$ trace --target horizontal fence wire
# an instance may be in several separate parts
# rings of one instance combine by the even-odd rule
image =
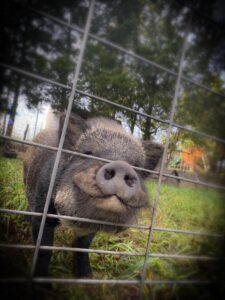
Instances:
[[[199,180],[194,180],[186,178],[179,176],[172,175],[167,173],[163,173],[163,176],[169,178],[186,182],[192,183],[198,185],[207,187],[221,190],[225,190],[225,186],[219,185],[216,184],[203,182]],[[14,142],[23,144],[37,147],[44,148],[48,150],[56,151],[59,149],[56,147],[54,147],[42,144],[29,141],[22,140],[2,135],[0,135],[0,139],[7,140]],[[107,162],[111,162],[111,160],[108,160],[103,158],[85,154],[65,149],[62,149],[62,152],[73,155],[87,158],[100,161]],[[132,166],[134,169],[139,171],[146,172],[150,174],[160,175],[159,174],[159,172],[148,169],[136,167],[137,166]]]
[[[79,284],[96,285],[100,284],[100,285],[104,284],[111,285],[139,285],[141,284],[140,280],[134,279],[132,280],[120,279],[78,279],[56,278],[36,277],[32,279],[32,283],[43,283],[48,284],[48,283],[71,284]],[[143,282],[147,285],[158,285],[160,284],[165,285],[163,284],[172,285],[191,285],[195,284],[200,285],[198,284],[209,285],[214,284],[214,282],[213,281],[203,280],[146,280]],[[0,278],[0,283],[23,283],[30,282],[30,278]]]
[[[106,250],[92,249],[80,248],[61,246],[40,246],[39,250],[44,250],[48,251],[50,250],[59,251],[76,252],[89,253],[93,253],[105,255],[131,256],[146,256],[146,253],[140,253],[130,252],[118,251]],[[204,256],[186,255],[169,254],[155,253],[148,253],[147,256],[148,257],[166,259],[190,260],[211,261],[223,260],[223,258],[219,257]],[[31,250],[35,249],[36,245],[28,245],[14,244],[1,243],[0,248],[23,250],[29,249]]]
[[[105,45],[115,49],[130,56],[147,64],[176,77],[178,73],[160,64],[146,58],[141,55],[137,54],[132,51],[125,48],[115,43],[100,37],[94,34],[90,33],[89,32],[89,37]],[[29,9],[46,18],[47,19],[52,21],[60,25],[64,26],[80,33],[84,33],[84,29],[81,28],[77,25],[71,24],[64,21],[41,10],[31,7],[29,7]],[[181,79],[182,79],[210,92],[218,96],[225,98],[225,94],[221,93],[209,88],[205,85],[198,81],[194,80],[189,77],[182,74]]]
[[[169,121],[168,120],[164,120],[149,114],[142,112],[136,110],[101,97],[87,92],[76,89],[76,93],[80,94],[80,95],[88,97],[92,100],[97,100],[111,105],[120,108],[124,110],[129,111],[141,116],[152,119],[156,121],[164,124],[169,125]],[[67,85],[63,84],[47,78],[43,76],[35,74],[31,72],[22,69],[18,67],[13,66],[0,62],[0,66],[11,70],[37,80],[51,84],[71,91],[71,87]],[[187,126],[185,126],[172,122],[172,126],[179,129],[184,130],[197,135],[225,144],[225,139],[220,138],[216,136],[200,131],[194,130]]]
[[[71,216],[52,214],[47,214],[47,217],[50,218],[66,220],[88,223],[103,225],[115,226],[129,228],[133,228],[141,230],[149,230],[150,226],[138,224],[125,224],[109,222],[104,221],[85,218],[82,218]],[[206,237],[219,238],[219,239],[224,237],[224,235],[218,233],[200,232],[188,230],[184,230],[168,228],[164,228],[155,226],[153,228],[154,231],[166,232],[171,233],[184,234],[198,236]],[[7,214],[23,215],[30,216],[42,216],[42,213],[26,211],[7,209],[0,208],[0,213]]]

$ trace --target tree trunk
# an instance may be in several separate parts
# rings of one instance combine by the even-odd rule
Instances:
[[[219,161],[219,164],[217,169],[217,173],[220,177],[222,175],[223,167],[223,163],[225,158],[222,156]]]
[[[27,134],[29,129],[29,125],[28,123],[24,132],[23,139],[24,140],[26,140]]]
[[[133,117],[130,118],[131,122],[130,129],[132,134],[133,134],[136,123],[137,118],[137,114],[135,113],[134,112]]]
[[[143,135],[143,140],[149,140],[151,138],[151,134],[152,120],[151,118],[147,117],[146,119]],[[147,114],[151,115],[152,113],[152,107],[150,104],[147,111]]]
[[[6,133],[7,136],[11,136],[12,134],[16,113],[17,108],[18,104],[18,100],[20,92],[20,85],[21,81],[20,76],[17,80],[15,88],[13,102],[12,106],[10,110],[10,114],[7,128]]]
[[[5,135],[6,129],[6,112],[3,112],[2,116],[3,114],[3,121],[1,134],[4,135]]]

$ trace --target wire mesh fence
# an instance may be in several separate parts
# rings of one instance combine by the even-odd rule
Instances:
[[[1,62],[0,66],[29,78],[54,85],[66,90],[70,93],[65,119],[58,147],[53,147],[6,136],[0,135],[1,139],[17,143],[39,147],[56,152],[56,156],[44,209],[43,213],[40,213],[0,208],[0,214],[10,214],[34,216],[41,216],[41,224],[36,245],[26,245],[1,243],[0,248],[25,249],[30,249],[34,250],[30,278],[1,278],[0,282],[23,282],[27,280],[32,280],[33,282],[46,283],[53,282],[67,284],[122,284],[139,284],[143,293],[144,285],[167,284],[210,284],[210,281],[198,280],[150,280],[146,279],[146,268],[150,258],[172,259],[209,260],[218,260],[222,259],[221,257],[182,255],[174,255],[154,253],[151,250],[153,231],[169,232],[220,239],[223,238],[223,234],[196,231],[156,227],[155,222],[163,177],[171,178],[196,184],[205,187],[221,190],[225,190],[225,186],[186,178],[169,174],[164,171],[171,134],[173,128],[177,128],[214,141],[224,144],[225,140],[219,137],[175,123],[174,118],[179,97],[179,93],[181,86],[181,80],[186,81],[220,97],[223,102],[225,95],[216,91],[211,89],[198,81],[190,78],[183,74],[184,63],[190,31],[190,23],[187,27],[183,39],[183,43],[177,72],[139,55],[112,42],[90,33],[91,24],[93,16],[95,1],[91,0],[88,13],[86,24],[84,29],[66,22],[49,14],[31,7],[32,11],[62,26],[83,34],[82,41],[77,62],[75,68],[72,87],[18,67]],[[159,172],[133,166],[132,167],[139,171],[144,171],[158,176],[158,180],[151,219],[150,225],[132,224],[121,224],[97,220],[74,217],[63,215],[57,215],[49,214],[48,210],[56,178],[57,172],[62,152],[88,159],[99,160],[105,162],[111,162],[109,160],[98,157],[64,149],[63,146],[74,99],[76,94],[82,96],[89,97],[93,102],[97,101],[111,105],[163,124],[167,125],[166,140],[162,159]],[[169,120],[165,120],[160,118],[120,104],[110,100],[78,89],[77,85],[86,48],[88,39],[92,39],[110,48],[112,48],[157,69],[161,70],[175,77],[176,82],[171,107]],[[140,280],[126,280],[80,279],[38,278],[34,276],[36,267],[38,255],[41,250],[54,250],[74,252],[84,252],[130,256],[140,256],[144,258]],[[73,248],[71,247],[42,246],[41,243],[44,229],[47,218],[73,220],[81,222],[109,225],[115,225],[119,227],[129,227],[148,231],[148,238],[145,253],[113,251],[94,249]]]

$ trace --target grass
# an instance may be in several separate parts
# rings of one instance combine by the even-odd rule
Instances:
[[[160,227],[209,232],[224,232],[225,225],[224,214],[224,194],[215,190],[199,188],[176,187],[171,185],[162,185],[155,226]],[[219,239],[156,231],[154,231],[150,252],[152,253],[221,256],[221,243]],[[149,258],[147,266],[147,279],[170,279],[174,280],[193,279],[215,279],[217,270],[215,262],[203,261]],[[27,210],[27,205],[22,176],[22,162],[19,158],[13,160],[0,158],[0,207],[21,210]],[[143,257],[95,254],[90,254],[91,263],[95,278],[104,279],[132,279],[140,277],[143,266]],[[72,300],[79,299],[107,299],[111,300],[118,299],[138,299],[139,288],[135,286],[110,287],[106,286],[82,287],[73,286],[69,287],[55,285],[52,291],[44,294],[46,299],[61,299],[62,294],[64,299]],[[97,234],[91,246],[93,249],[113,250],[129,252],[145,252],[148,235],[147,230],[130,229],[119,234],[111,235],[103,233]],[[30,223],[24,216],[0,214],[0,242],[32,244]],[[186,287],[160,285],[145,289],[145,299],[211,299],[210,292],[207,288],[190,286]],[[1,257],[5,256],[0,262],[7,265],[2,269],[1,276],[19,276],[28,275],[32,259],[32,251],[26,250],[15,250],[5,251],[1,250]],[[51,277],[62,277],[67,278],[72,277],[71,271],[72,253],[55,251],[51,259],[50,273]],[[58,227],[56,231],[55,245],[63,246],[70,246],[73,234],[72,230]],[[141,224],[150,225],[152,209],[146,209],[141,214],[138,222]],[[147,181],[146,185],[153,203],[156,187],[155,182]]]

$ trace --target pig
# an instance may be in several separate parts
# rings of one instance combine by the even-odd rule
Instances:
[[[153,170],[158,163],[163,152],[163,147],[151,141],[140,141],[125,131],[120,124],[113,120],[101,117],[84,119],[75,114],[71,113],[67,129],[63,148],[69,150],[110,160],[110,163],[66,153],[62,153],[58,169],[55,184],[47,213],[112,222],[116,224],[131,224],[135,219],[140,209],[148,205],[147,194],[144,184],[144,179],[150,173],[136,170],[131,166]],[[30,210],[36,212],[43,212],[56,153],[50,150],[29,146],[24,159],[24,178],[26,193]],[[121,226],[90,223],[73,220],[47,218],[42,238],[41,245],[53,246],[55,228],[59,223],[74,228],[74,236],[73,247],[88,249],[97,231],[116,232],[123,231],[126,227]],[[59,129],[45,129],[35,137],[34,142],[56,147],[57,148],[66,114],[61,114]],[[92,273],[88,253],[74,252],[73,267],[73,272],[76,277],[91,277]],[[48,272],[48,267],[52,251],[40,250],[35,271],[37,276],[46,276]],[[32,221],[32,233],[34,242],[36,243],[42,217],[33,216]]]

